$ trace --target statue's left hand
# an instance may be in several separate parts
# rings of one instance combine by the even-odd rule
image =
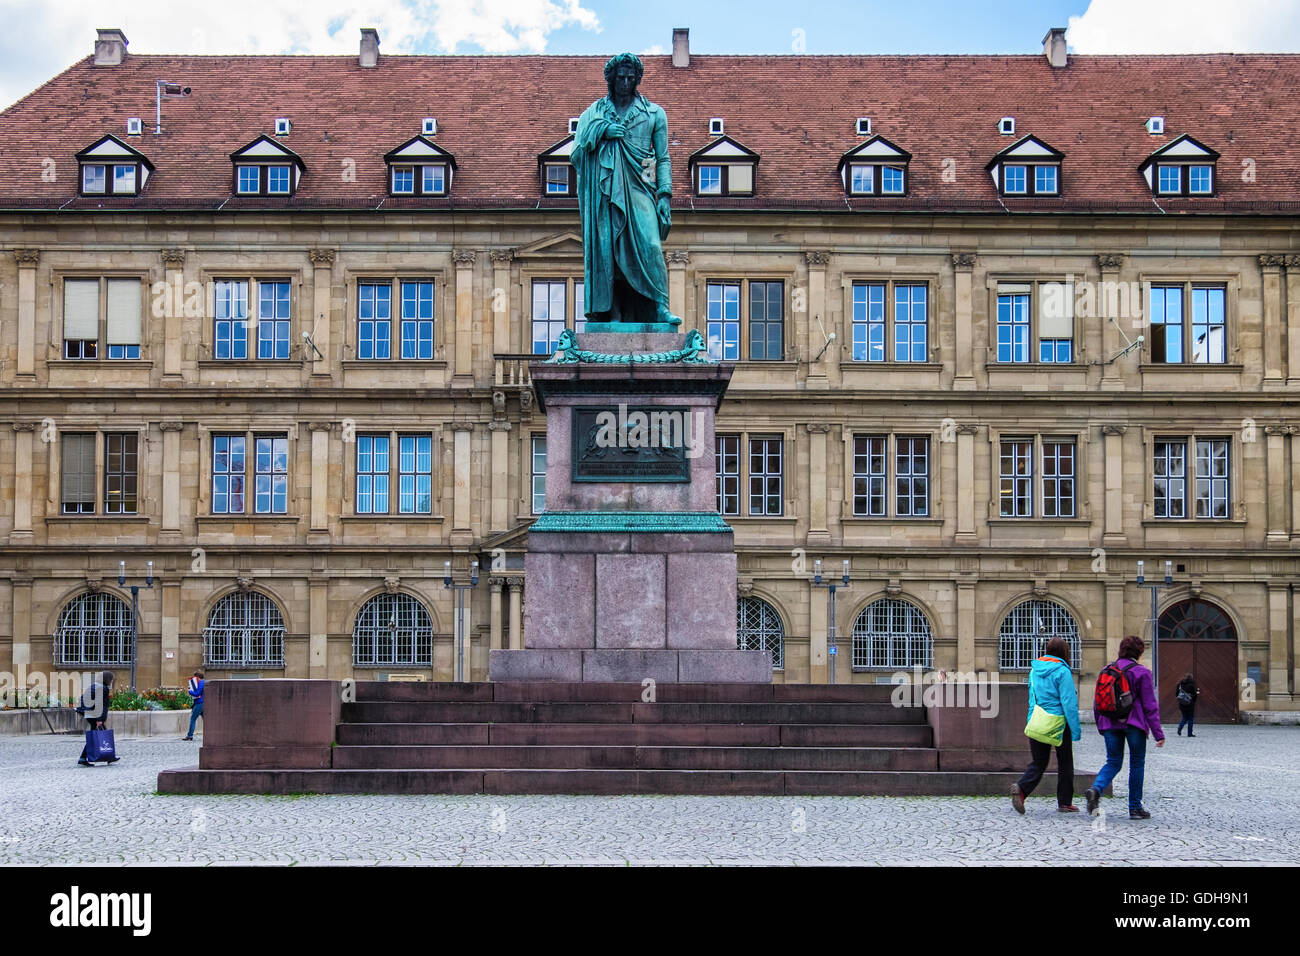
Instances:
[[[657,214],[659,219],[661,239],[666,238],[667,233],[671,225],[671,216],[670,197],[666,196],[660,196],[657,202]]]

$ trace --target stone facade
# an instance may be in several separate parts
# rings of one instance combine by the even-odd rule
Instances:
[[[709,280],[767,278],[784,283],[783,358],[739,362],[717,421],[718,433],[782,438],[781,515],[749,517],[743,475],[735,532],[739,594],[768,601],[783,629],[784,661],[777,682],[827,681],[826,595],[807,580],[812,561],[851,562],[852,583],[837,593],[838,681],[877,681],[889,673],[849,667],[853,622],[873,599],[898,596],[919,608],[933,632],[933,666],[949,672],[999,669],[999,625],[1013,605],[1037,595],[1061,604],[1079,624],[1082,678],[1088,684],[1126,633],[1149,633],[1149,593],[1133,583],[1139,558],[1154,576],[1167,558],[1177,566],[1161,609],[1195,595],[1221,606],[1237,630],[1239,676],[1260,675],[1247,710],[1296,707],[1300,556],[1300,268],[1294,222],[1280,217],[1148,217],[676,212],[668,256],[673,311],[703,330]],[[523,541],[531,513],[531,439],[544,430],[527,375],[532,280],[582,278],[574,211],[444,213],[248,214],[3,216],[0,314],[0,463],[0,671],[53,669],[52,637],[67,602],[90,587],[130,600],[116,582],[119,560],[137,585],[151,559],[158,578],[140,593],[139,684],[177,686],[204,658],[202,635],[215,602],[240,588],[269,596],[284,617],[284,666],[265,675],[339,679],[391,672],[444,680],[453,674],[454,594],[442,585],[445,560],[462,576],[473,558],[484,571],[466,614],[468,676],[485,678],[490,647],[522,648]],[[1226,289],[1226,363],[1169,365],[1152,362],[1149,342],[1113,360],[1144,323],[1077,315],[1072,364],[995,362],[998,283],[1078,282],[1214,282]],[[62,360],[62,280],[75,276],[140,277],[146,291],[139,360]],[[236,276],[290,280],[292,357],[277,361],[214,360],[211,279]],[[1152,499],[1153,439],[1171,435],[1212,435],[1229,439],[1231,517],[1217,520],[1155,518]],[[1077,518],[999,518],[999,438],[1010,436],[1071,436],[1078,452]],[[931,455],[929,516],[870,518],[853,515],[853,435],[926,435]],[[436,296],[432,360],[358,359],[358,278],[431,278]],[[926,362],[853,362],[852,282],[905,279],[929,288]],[[287,438],[287,506],[285,515],[214,515],[212,433],[277,434]],[[73,432],[138,435],[139,514],[103,515],[103,461],[97,460],[97,514],[61,515],[60,435]],[[357,514],[356,437],[372,433],[431,436],[431,514],[415,516]],[[418,598],[433,621],[433,667],[354,666],[353,625],[368,598],[397,592]]]

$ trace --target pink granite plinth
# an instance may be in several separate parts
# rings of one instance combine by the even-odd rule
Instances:
[[[204,740],[199,755],[200,768],[229,768],[273,766],[291,769],[314,769],[331,767],[331,747],[340,718],[342,698],[340,682],[331,680],[270,679],[262,680],[211,680],[205,684]]]
[[[664,683],[673,683],[679,680],[679,655],[677,651],[641,649],[598,649],[583,653],[582,680],[588,682],[634,682],[639,683],[647,678]]]
[[[524,625],[529,647],[548,648],[582,648],[595,646],[596,604],[595,554],[590,552],[550,553],[530,551],[525,555],[525,570],[528,586],[525,590]]]
[[[744,683],[771,683],[772,659],[770,652],[762,650],[739,650],[734,648],[727,650],[682,650],[678,652],[678,681],[686,683],[715,682]]]
[[[706,553],[684,551],[666,554],[667,572],[667,647],[674,648],[726,650],[734,651],[736,647],[736,615],[737,599],[736,586],[737,560],[734,552]],[[700,600],[700,591],[707,591],[707,600]]]
[[[577,344],[580,349],[607,354],[619,354],[628,353],[639,354],[674,351],[685,347],[686,333],[629,333],[588,331],[576,334]],[[588,323],[588,328],[599,328],[600,323]]]
[[[665,600],[667,596],[665,554],[597,554],[596,559],[596,624],[595,645],[599,648],[666,648]]]
[[[563,681],[574,682],[583,680],[583,651],[574,649],[492,649],[489,653],[489,679],[493,681]]]

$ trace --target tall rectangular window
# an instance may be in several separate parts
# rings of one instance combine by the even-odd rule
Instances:
[[[1156,440],[1153,444],[1153,513],[1156,518],[1186,518],[1186,471],[1185,467],[1186,441],[1181,439],[1171,440]]]
[[[709,282],[706,291],[706,332],[709,356],[717,361],[737,361],[740,355],[740,282]]]
[[[783,514],[782,489],[782,478],[783,440],[779,438],[750,438],[749,443],[749,514],[777,516]]]
[[[389,437],[380,435],[358,435],[356,441],[356,514],[387,514],[389,509],[388,501],[389,487]]]
[[[66,514],[93,514],[95,509],[95,435],[64,433],[61,442],[61,513]]]
[[[1211,439],[1197,439],[1196,444],[1196,483],[1195,518],[1230,518],[1229,475],[1229,440],[1215,438]]]
[[[878,517],[886,515],[886,436],[855,436],[853,455],[853,515]]]
[[[1076,467],[1075,442],[1071,440],[1043,440],[1042,445],[1042,487],[1043,503],[1042,516],[1049,518],[1073,518],[1075,514],[1075,483]]]
[[[715,440],[716,483],[717,507],[721,515],[739,515],[740,453],[740,435],[716,435]]]
[[[532,304],[531,333],[533,354],[550,355],[554,350],[560,335],[566,326],[566,282],[562,280],[534,280],[532,286]]]
[[[104,510],[106,514],[137,514],[138,461],[137,457],[138,435],[133,433],[105,435],[105,463]]]
[[[751,281],[749,285],[750,299],[749,330],[749,359],[754,360],[780,360],[783,356],[783,283],[779,281]]]
[[[212,514],[242,514],[245,510],[245,437],[241,435],[213,435],[212,488]]]
[[[98,354],[99,324],[99,305],[100,283],[98,279],[70,279],[64,279],[64,302],[63,317],[64,357],[70,359],[95,359]]]
[[[1194,287],[1191,291],[1192,313],[1191,340],[1192,363],[1222,363],[1226,361],[1224,300],[1226,290],[1222,287]]]
[[[570,191],[570,166],[562,164],[545,164],[545,174],[546,194],[551,195],[568,195]]]
[[[280,436],[256,436],[255,441],[255,512],[259,514],[286,514],[287,508],[287,438]]]
[[[258,359],[288,359],[290,339],[290,283],[286,281],[258,282],[259,296],[258,335]]]
[[[362,359],[388,359],[390,355],[391,333],[391,284],[363,282],[358,284],[358,339],[357,358]]]
[[[573,326],[575,333],[582,333],[586,331],[585,290],[584,281],[574,281],[574,319]]]
[[[132,360],[140,358],[142,302],[141,281],[133,278],[122,279],[110,278],[107,282],[107,336],[108,356],[109,360]]]
[[[1033,441],[1029,439],[1003,439],[1000,444],[1000,485],[999,492],[1001,517],[1031,517],[1033,497]]]
[[[1030,308],[1030,294],[1026,292],[998,294],[997,319],[997,361],[1001,363],[1029,362]]]
[[[853,361],[885,361],[885,285],[881,283],[854,283],[852,290]]]
[[[924,437],[897,437],[896,442],[895,467],[895,488],[896,516],[901,517],[923,517],[928,515],[929,449],[929,439]]]
[[[399,511],[403,514],[431,514],[432,465],[431,461],[432,441],[429,435],[401,435],[399,439]]]
[[[896,285],[895,290],[894,360],[898,362],[924,362],[927,357],[927,287],[923,285]]]
[[[547,463],[547,448],[545,436],[533,436],[531,439],[530,468],[531,509],[533,514],[542,514],[545,509],[545,483]]]
[[[402,311],[401,334],[401,358],[406,359],[433,359],[434,311],[434,284],[430,281],[403,281],[401,285]]]
[[[246,323],[248,312],[248,282],[244,280],[218,280],[214,283],[215,307],[213,356],[218,359],[247,359],[247,338]]]
[[[1180,363],[1184,361],[1183,342],[1183,288],[1179,286],[1152,286],[1150,293],[1150,312],[1152,361],[1158,363]]]

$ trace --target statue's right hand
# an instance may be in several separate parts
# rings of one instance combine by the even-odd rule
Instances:
[[[623,124],[612,123],[607,127],[606,134],[606,138],[617,139],[621,139],[625,137],[626,133],[626,128]]]

